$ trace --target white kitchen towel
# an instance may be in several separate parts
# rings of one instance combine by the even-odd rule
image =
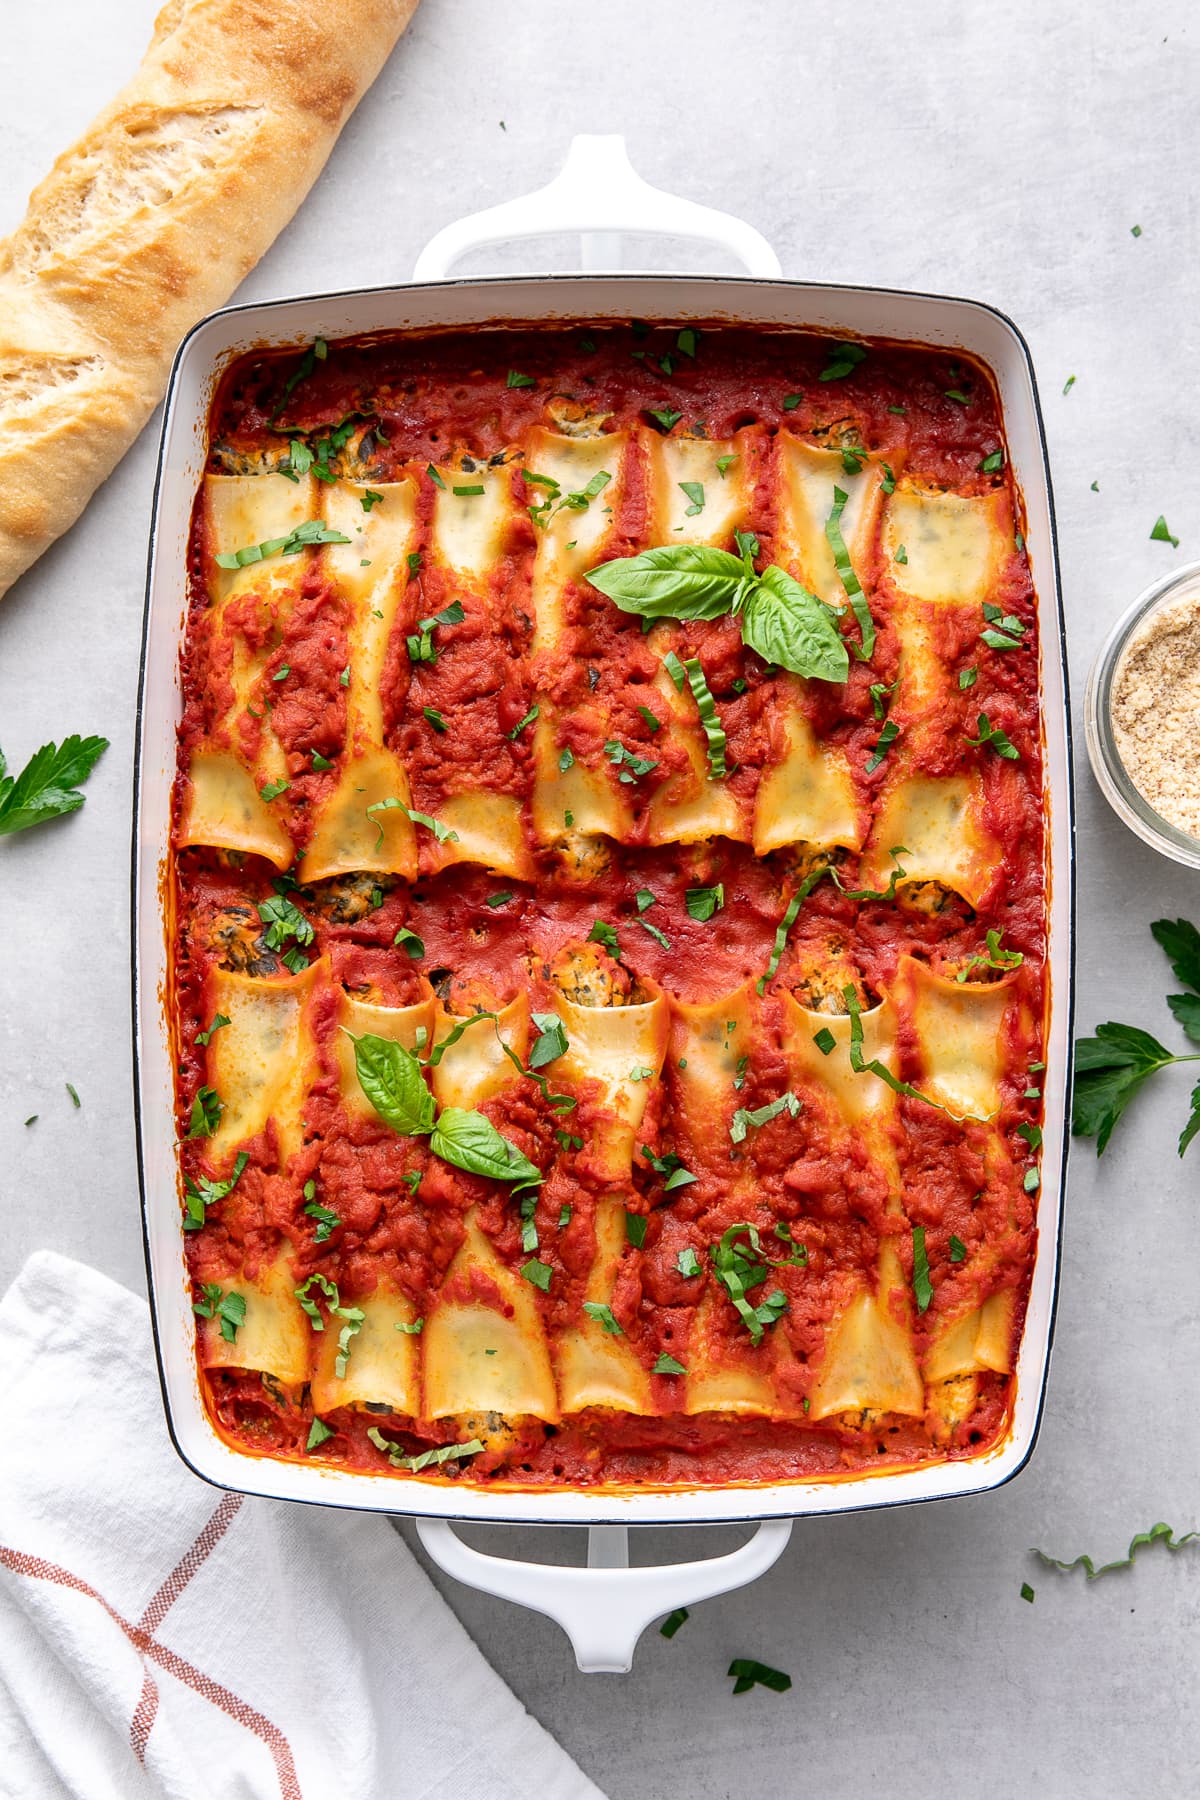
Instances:
[[[145,1302],[83,1265],[41,1252],[29,1260],[0,1305],[0,1791],[14,1800],[160,1800],[518,1800],[604,1800],[602,1796],[496,1676],[385,1518],[222,1494],[190,1474],[167,1438]]]

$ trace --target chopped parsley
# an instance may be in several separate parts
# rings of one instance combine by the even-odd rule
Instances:
[[[660,1354],[652,1368],[652,1373],[661,1376],[685,1376],[687,1372],[686,1368],[679,1361],[666,1352]],[[664,1636],[673,1634],[664,1631]]]
[[[222,1339],[234,1344],[239,1327],[244,1323],[246,1312],[246,1301],[244,1296],[235,1292],[223,1293],[219,1283],[204,1283],[202,1287],[202,1299],[194,1303],[193,1312],[202,1318],[218,1320]]]
[[[196,1095],[191,1111],[187,1136],[191,1139],[214,1136],[219,1127],[224,1105],[214,1088],[201,1085]]]
[[[691,1248],[687,1248],[677,1253],[676,1266],[678,1271],[685,1279],[692,1279],[702,1274],[702,1266],[695,1250]]]
[[[725,904],[725,894],[724,885],[720,883],[710,887],[690,888],[685,891],[685,904],[688,915],[698,922],[705,923],[712,919],[716,912],[723,909]]]
[[[643,1248],[647,1231],[648,1221],[646,1215],[629,1211],[625,1209],[626,1236],[629,1243],[635,1248]]]
[[[218,1011],[214,1016],[212,1021],[207,1029],[196,1034],[194,1042],[199,1045],[207,1046],[210,1042],[213,1035],[221,1029],[230,1025],[231,1019]]]
[[[584,1301],[583,1306],[584,1312],[599,1323],[606,1334],[616,1336],[625,1336],[623,1329],[608,1304]]]
[[[1168,542],[1174,547],[1178,548],[1180,539],[1171,533],[1164,516],[1160,514],[1150,533],[1150,540]]]
[[[868,352],[864,346],[854,343],[843,343],[835,346],[830,353],[830,360],[825,370],[820,373],[819,380],[825,382],[847,378],[865,359]]]

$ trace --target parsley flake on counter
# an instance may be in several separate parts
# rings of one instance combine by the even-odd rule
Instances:
[[[1169,542],[1176,549],[1179,545],[1180,540],[1170,531],[1164,516],[1160,514],[1150,533],[1150,540],[1155,541]]]
[[[736,1658],[730,1664],[726,1674],[734,1680],[733,1694],[737,1695],[749,1690],[757,1684],[779,1693],[787,1692],[792,1686],[791,1676],[753,1659]]]
[[[78,1110],[81,1106],[81,1102],[78,1094],[72,1083],[66,1081],[65,1086],[66,1090],[72,1101],[74,1108]]]
[[[672,1638],[691,1615],[686,1607],[680,1607],[673,1610],[666,1618],[660,1627],[660,1635],[668,1639]],[[670,1361],[674,1359],[660,1357],[660,1361]],[[677,1372],[673,1370],[668,1372]]]
[[[107,738],[72,735],[64,739],[60,746],[50,743],[43,745],[16,776],[8,775],[5,757],[0,751],[0,835],[10,835],[83,807],[85,797],[77,791],[109,745]]]

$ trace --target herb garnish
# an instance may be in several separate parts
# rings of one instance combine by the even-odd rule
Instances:
[[[191,1112],[187,1137],[191,1139],[213,1136],[217,1131],[224,1108],[224,1104],[213,1087],[201,1086],[196,1095]]]
[[[605,741],[604,749],[612,765],[623,768],[618,780],[624,783],[629,784],[653,771],[658,765],[657,761],[640,757],[623,745],[616,738]]]
[[[448,1461],[457,1460],[482,1453],[485,1447],[482,1441],[476,1438],[460,1443],[441,1446],[413,1455],[405,1454],[400,1446],[383,1437],[377,1427],[368,1427],[367,1437],[380,1451],[388,1456],[393,1467],[415,1473],[429,1466],[440,1466]]]
[[[830,353],[830,361],[825,370],[821,372],[818,378],[823,382],[843,379],[851,374],[857,366],[865,360],[867,353],[866,346],[854,343],[843,343],[835,346]]]
[[[760,1343],[766,1328],[776,1323],[789,1304],[785,1295],[779,1288],[771,1291],[758,1306],[752,1306],[747,1296],[747,1290],[763,1282],[771,1268],[793,1265],[802,1267],[808,1258],[802,1246],[794,1246],[791,1256],[775,1259],[768,1257],[763,1249],[758,1228],[747,1222],[730,1226],[710,1252],[714,1271],[745,1324],[753,1343]],[[749,1249],[737,1241],[744,1237],[748,1241]]]
[[[752,1111],[740,1107],[734,1112],[729,1130],[729,1135],[733,1143],[738,1144],[744,1141],[750,1127],[757,1128],[777,1118],[785,1110],[792,1119],[797,1117],[801,1109],[801,1101],[789,1090],[772,1102]]]
[[[210,1042],[213,1035],[219,1030],[230,1025],[231,1021],[228,1016],[218,1012],[207,1029],[196,1034],[194,1042],[199,1045],[207,1046]]]
[[[694,517],[704,510],[705,498],[703,484],[693,481],[682,481],[677,484],[690,503],[685,510],[685,517]]]
[[[737,1695],[747,1691],[757,1684],[780,1693],[788,1691],[792,1685],[791,1677],[782,1671],[777,1670],[754,1659],[740,1658],[732,1660],[726,1675],[734,1678],[733,1694]]]
[[[363,1308],[344,1305],[341,1301],[337,1283],[319,1273],[314,1273],[293,1291],[313,1330],[323,1332],[326,1325],[316,1302],[309,1295],[309,1290],[316,1285],[325,1297],[330,1313],[344,1322],[338,1338],[338,1348],[335,1364],[335,1375],[339,1380],[345,1377],[353,1337],[360,1331],[365,1320]]]
[[[925,1241],[925,1229],[919,1226],[912,1229],[913,1271],[912,1280],[913,1290],[919,1315],[926,1312],[933,1299],[933,1290]]]
[[[245,1322],[246,1302],[244,1295],[234,1292],[223,1294],[219,1283],[203,1283],[202,1288],[203,1299],[194,1303],[193,1312],[202,1318],[219,1320],[221,1336],[226,1342],[235,1343],[238,1328]]]
[[[506,735],[510,741],[515,741],[528,726],[536,721],[539,716],[540,710],[539,704],[535,703]]]
[[[410,661],[434,664],[437,660],[437,652],[432,639],[432,632],[438,625],[455,625],[463,622],[466,613],[458,600],[436,614],[417,620],[417,634],[406,636],[406,645]]]
[[[865,594],[854,570],[841,529],[841,520],[849,495],[835,484],[834,489],[834,506],[825,524],[825,535],[833,555],[838,575],[860,628],[861,647],[849,646],[860,661],[868,661],[872,655],[876,638],[876,630]]]
[[[1037,1548],[1032,1551],[1046,1565],[1068,1573],[1083,1566],[1088,1582],[1093,1581],[1110,1572],[1132,1566],[1139,1550],[1160,1542],[1170,1551],[1177,1551],[1190,1542],[1200,1539],[1200,1531],[1192,1530],[1176,1538],[1172,1527],[1159,1521],[1147,1532],[1136,1534],[1130,1543],[1126,1557],[1097,1567],[1090,1556],[1083,1554],[1069,1561],[1058,1559]]]
[[[865,766],[865,771],[872,774],[885,758],[890,747],[900,735],[900,726],[890,718],[882,726],[879,737],[872,748],[872,754]]]
[[[443,715],[438,710],[424,705],[422,709],[423,716],[437,734],[445,734],[449,728]]]
[[[648,619],[715,619],[731,614],[739,617],[744,642],[767,661],[804,676],[832,681],[846,681],[850,657],[830,609],[777,565],[769,564],[758,574],[753,567],[759,544],[750,533],[736,533],[739,555],[708,546],[681,544],[653,548],[633,557],[615,559],[587,572],[586,579],[624,611]]]
[[[8,775],[5,757],[0,751],[0,835],[9,835],[82,808],[85,797],[77,791],[110,743],[106,738],[71,735],[58,747],[52,742],[41,746],[17,776]]]
[[[1174,547],[1178,547],[1180,541],[1178,537],[1172,534],[1163,515],[1159,515],[1150,533],[1150,540],[1168,542]]]
[[[280,416],[295,387],[312,375],[317,361],[325,360],[328,353],[328,346],[325,340],[318,337],[304,354],[292,375],[285,382],[280,400],[270,416],[270,423]]]
[[[519,389],[536,387],[536,380],[532,377],[511,369],[507,373],[506,384],[507,389]]]
[[[365,809],[366,815],[371,818],[378,813],[391,810],[402,810],[412,823],[422,825],[431,831],[438,843],[455,843],[459,841],[458,834],[442,822],[431,816],[408,807],[396,797],[389,797],[370,805]],[[384,833],[382,823],[376,818],[374,822],[379,835],[374,849],[378,850],[384,842]]]
[[[229,552],[217,554],[214,559],[217,565],[226,569],[233,569],[257,563],[276,554],[287,556],[298,555],[305,549],[322,544],[350,544],[351,538],[318,520],[310,520],[298,525],[287,535],[270,539]]]
[[[238,1182],[249,1160],[247,1152],[239,1152],[235,1160],[231,1174],[227,1179],[215,1182],[202,1174],[194,1179],[187,1177],[184,1184],[186,1213],[184,1230],[198,1230],[205,1224],[207,1207],[215,1204],[226,1197]]]
[[[314,938],[314,926],[286,894],[278,894],[256,904],[260,922],[267,928],[264,934],[264,946],[271,951],[280,951],[291,937],[302,947],[310,945]]]
[[[686,1376],[687,1369],[676,1359],[666,1352],[659,1355],[651,1371],[654,1375],[667,1376]],[[665,1636],[672,1636],[674,1631],[667,1631],[665,1624],[662,1630]],[[687,1614],[685,1609],[677,1623],[682,1623]],[[671,1618],[677,1618],[674,1613]]]
[[[977,719],[978,736],[974,738],[966,737],[963,741],[974,747],[988,746],[1000,756],[1010,760],[1019,760],[1019,753],[1003,730],[991,724],[986,713],[981,712]]]
[[[1020,641],[1027,627],[1014,615],[1004,614],[1001,608],[991,603],[985,603],[981,609],[989,627],[981,633],[982,641],[992,648],[998,650],[1009,650],[1021,647]]]
[[[723,883],[710,887],[690,888],[685,891],[685,904],[688,915],[699,923],[709,922],[716,912],[723,909],[725,904],[725,892]]]
[[[863,1052],[862,1008],[853,986],[847,985],[842,991],[851,1020],[849,1054],[852,1069],[857,1073],[870,1072],[899,1095],[920,1100],[951,1117],[955,1117],[948,1108],[911,1085],[898,1079],[880,1059],[864,1059]]]
[[[678,1272],[686,1279],[691,1279],[701,1275],[703,1270],[695,1249],[687,1248],[677,1253],[676,1264]]]
[[[987,931],[985,941],[985,951],[971,956],[954,978],[960,983],[966,982],[973,968],[981,966],[993,969],[1013,969],[1023,964],[1023,952],[1001,949],[1001,940],[1004,934],[1003,928],[993,929]]]
[[[582,1310],[599,1323],[606,1334],[625,1336],[623,1328],[616,1319],[609,1305],[601,1303],[584,1301]]]

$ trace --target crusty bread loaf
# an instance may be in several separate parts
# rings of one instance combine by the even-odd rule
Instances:
[[[0,247],[0,595],[72,523],[124,453],[161,397],[175,347],[196,319],[224,303],[290,218],[322,169],[341,127],[382,66],[418,0],[171,0],[156,20],[153,42],[134,78],[34,192],[23,224]]]

